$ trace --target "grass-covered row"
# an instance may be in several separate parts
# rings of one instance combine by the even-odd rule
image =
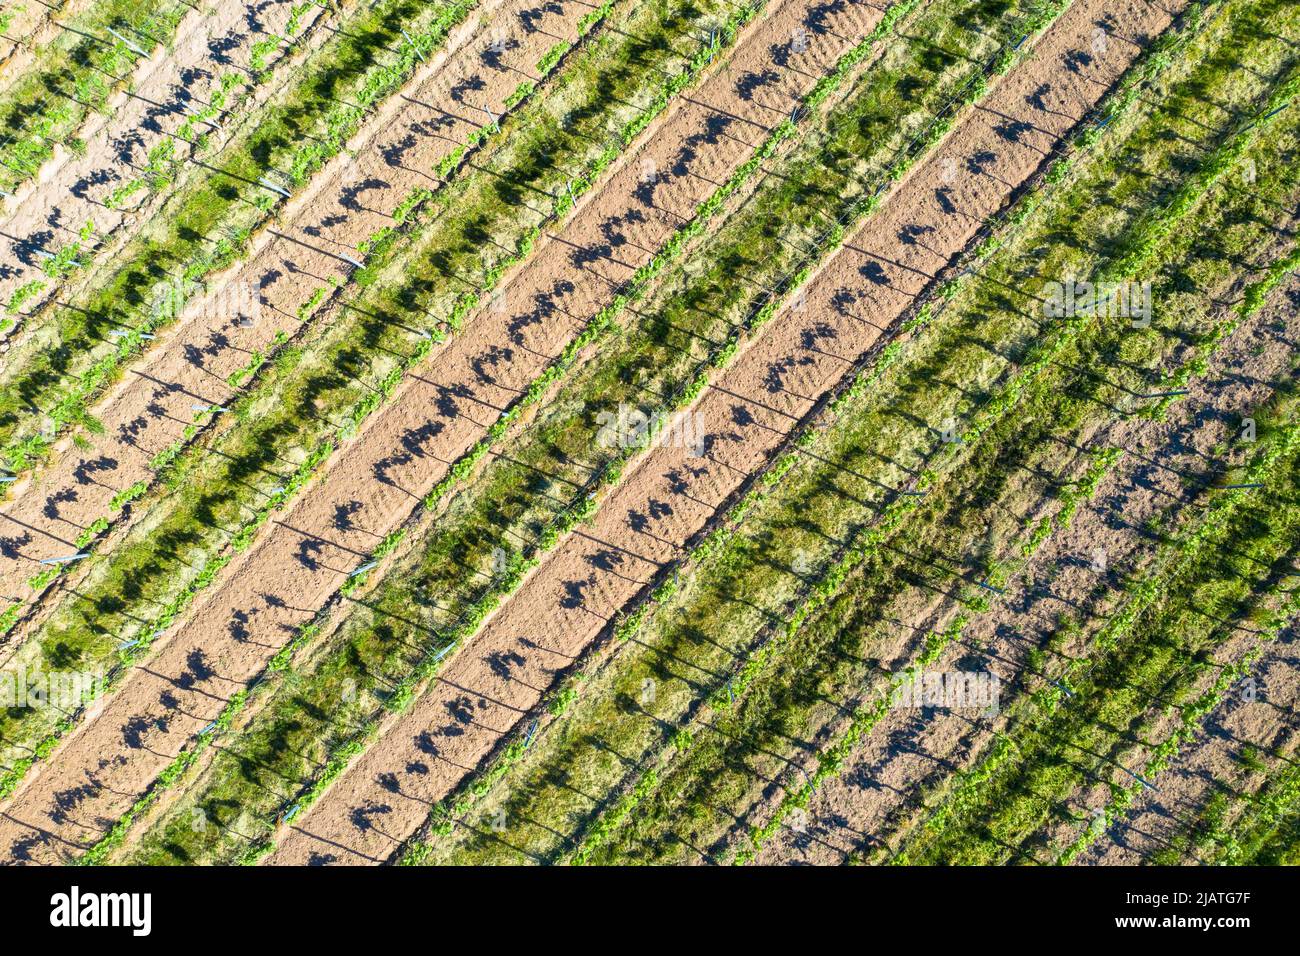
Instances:
[[[512,826],[506,834],[468,835],[450,859],[517,859],[512,845],[551,859],[564,848],[564,840],[548,830],[575,837],[588,825],[594,807],[578,793],[617,794],[621,788],[635,793],[637,779],[615,755],[653,754],[676,737],[681,717],[701,698],[728,694],[719,680],[747,655],[753,635],[786,618],[800,578],[816,580],[836,542],[844,541],[853,522],[880,505],[881,485],[894,488],[908,480],[906,473],[879,474],[879,485],[862,477],[870,463],[897,459],[900,449],[880,440],[897,429],[897,417],[875,410],[875,434],[853,431],[847,439],[836,424],[836,440],[859,445],[860,461],[848,463],[820,438],[807,449],[834,463],[828,468],[783,473],[779,481],[792,487],[772,526],[762,526],[761,511],[746,521],[754,533],[738,535],[691,578],[685,592],[693,595],[691,606],[678,605],[680,617],[659,613],[639,640],[644,642],[614,686],[582,687],[579,700],[591,700],[571,721],[567,716],[551,742],[535,740],[533,746],[548,751],[544,763],[533,767],[525,781],[512,776],[499,795],[509,820],[536,821]],[[872,405],[909,408],[914,423],[944,419],[943,400],[951,400],[951,388],[941,397],[939,414],[927,413],[927,396],[938,390],[936,370],[922,359],[927,356],[964,363],[981,355],[983,335],[970,336],[970,327],[955,323],[944,337],[917,340],[910,348],[923,349],[911,369],[910,390],[900,395],[891,385]],[[1015,274],[1037,256],[1001,263],[974,302],[971,315],[1008,310],[995,279]],[[1092,205],[1093,196],[1085,186],[1061,212],[1061,221],[1069,222]],[[654,713],[647,713],[637,699],[646,679],[658,682]],[[1018,335],[1005,335],[1007,341],[1031,339],[1038,323],[1017,315]],[[1073,242],[1084,244],[1097,223],[1085,215]],[[1039,235],[1031,230],[1018,254],[1035,249]],[[913,438],[927,444],[935,437],[919,425]],[[987,331],[1008,332],[1006,315],[1000,323],[988,322]],[[903,455],[903,467],[916,470],[913,449]],[[1107,153],[1106,166],[1118,158],[1123,166],[1131,157]],[[851,607],[872,607],[860,594]],[[1105,182],[1111,173],[1104,169],[1096,181]],[[1152,157],[1152,170],[1161,168],[1159,157]],[[639,808],[635,819],[644,821],[647,815]]]
[[[201,283],[247,253],[253,233],[268,222],[283,198],[258,183],[263,177],[288,190],[298,189],[355,134],[376,104],[401,87],[420,64],[475,7],[478,0],[383,0],[349,15],[327,41],[307,59],[274,99],[205,165],[189,172],[184,187],[168,198],[155,217],[67,303],[50,302],[26,320],[27,332],[9,353],[0,384],[0,461],[13,472],[35,465],[66,426],[97,427],[89,411],[95,401],[149,345],[147,338],[177,318],[157,290],[160,283]],[[130,332],[115,338],[108,333],[115,329]],[[184,162],[178,157],[168,166],[179,168]]]
[[[678,92],[690,83],[756,10],[720,3],[687,3],[625,12],[610,31],[601,31],[570,58],[543,97],[507,119],[508,133],[495,151],[434,197],[420,220],[389,232],[373,244],[367,269],[356,274],[363,287],[313,338],[281,353],[203,446],[194,446],[159,464],[168,470],[158,504],[64,602],[21,651],[50,669],[131,663],[147,656],[150,644],[239,551],[249,546],[272,511],[288,502],[346,437],[391,394],[405,372],[422,361],[469,314],[510,265],[526,257],[544,225],[571,208],[570,194],[579,196]],[[70,721],[50,728],[48,712],[26,710],[8,718],[0,729],[11,751],[39,744],[37,759],[49,750]],[[444,316],[410,311],[410,298],[435,285],[453,262],[458,275],[478,277],[477,291],[459,292]],[[558,196],[554,210],[538,211],[525,198],[545,186]],[[632,64],[664,75],[659,85],[642,84]],[[26,756],[2,778],[12,786],[32,762]],[[712,49],[696,39],[715,30]],[[117,645],[130,639],[140,642],[123,651]]]
[[[827,193],[840,193],[845,215],[878,180],[914,131],[979,68],[936,57],[920,42],[891,47],[853,96],[835,108],[835,130],[825,130],[822,119],[800,121],[801,147],[737,216],[690,255],[684,272],[674,270],[628,328],[616,332],[612,313],[597,342],[599,358],[568,383],[528,427],[522,444],[494,462],[451,506],[428,541],[359,608],[329,653],[312,655],[267,707],[271,713],[225,753],[238,754],[242,775],[211,773],[205,790],[184,801],[222,819],[221,806],[246,807],[260,785],[269,791],[297,775],[307,784],[313,766],[331,768],[354,753],[359,735],[389,707],[400,705],[430,652],[442,660],[452,640],[471,633],[476,620],[518,581],[523,567],[556,538],[556,522],[586,514],[593,476],[604,479],[625,452],[600,452],[595,437],[597,410],[654,395],[682,395],[703,372],[731,355],[720,343],[701,357],[675,342],[677,332],[706,343],[711,337],[726,342],[726,329],[750,325],[766,299],[761,287],[798,276],[804,263],[795,253],[803,211]],[[710,315],[712,305],[724,303],[729,263],[752,254],[754,288],[743,301],[726,304],[726,315]],[[957,46],[959,36],[951,36],[953,5],[930,7],[907,31]],[[901,4],[831,74],[836,84],[916,4]],[[920,60],[932,63],[931,95],[908,102],[895,94]],[[196,842],[182,821],[169,827],[173,848]],[[1007,15],[999,33],[1012,38],[1025,21]],[[823,81],[805,103],[814,109],[831,90]],[[871,139],[872,130],[895,125],[894,137]],[[982,41],[985,54],[996,48],[996,35]],[[790,134],[784,124],[772,135],[777,142]],[[687,308],[677,313],[685,279]],[[755,171],[742,166],[733,183]],[[282,799],[298,804],[290,790]],[[304,760],[304,746],[316,754]]]

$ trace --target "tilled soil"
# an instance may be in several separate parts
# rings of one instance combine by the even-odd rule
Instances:
[[[268,352],[277,333],[291,334],[301,326],[296,311],[316,290],[353,271],[340,254],[360,257],[355,245],[394,220],[389,213],[416,187],[436,184],[429,170],[487,120],[481,107],[501,113],[505,100],[525,78],[535,78],[534,64],[559,38],[574,39],[577,21],[590,7],[582,0],[538,6],[538,0],[492,0],[481,9],[517,36],[496,54],[494,34],[465,23],[400,96],[390,98],[348,147],[357,155],[337,157],[282,214],[278,224],[258,236],[253,253],[215,282],[212,295],[190,308],[94,410],[104,427],[103,434],[85,436],[90,447],[78,448],[66,440],[57,459],[15,492],[15,499],[0,514],[0,598],[23,601],[32,595],[28,581],[43,559],[70,554],[81,531],[110,511],[111,499],[121,490],[153,476],[148,461],[179,438],[194,419],[196,406],[224,405],[236,394],[227,377],[247,364],[254,351]]]
[[[273,526],[257,546],[229,566],[225,584],[200,605],[154,661],[127,681],[99,717],[80,731],[15,797],[0,827],[0,841],[26,860],[59,860],[92,841],[150,782],[175,752],[220,710],[226,698],[257,674],[282,643],[324,603],[354,567],[445,473],[449,463],[482,437],[498,409],[515,396],[613,295],[613,287],[631,275],[753,150],[817,79],[880,20],[880,8],[853,4],[819,19],[804,53],[790,54],[791,37],[810,15],[809,4],[784,0],[742,34],[732,52],[689,96],[676,102],[644,136],[644,146],[625,155],[601,187],[586,195],[571,219],[508,280],[501,295],[401,386],[394,398],[332,462],[324,479]],[[755,93],[747,79],[768,70],[776,75]],[[643,174],[649,162],[661,172],[648,190]]]
[[[101,113],[93,113],[78,134],[88,147],[81,156],[60,147],[35,178],[5,202],[0,229],[0,302],[8,302],[15,289],[37,278],[50,287],[22,307],[26,314],[53,295],[60,282],[44,275],[39,251],[54,253],[76,241],[87,221],[94,221],[96,238],[107,244],[115,234],[128,234],[154,204],[143,191],[128,201],[125,209],[111,209],[103,203],[113,191],[141,174],[151,149],[177,133],[186,120],[185,109],[199,110],[208,104],[224,73],[247,73],[252,45],[272,34],[282,36],[292,11],[293,0],[255,0],[246,4],[216,3],[210,10],[194,9],[181,20],[173,48],[160,47],[151,59],[136,67],[128,88],[116,94]],[[241,111],[270,95],[276,84],[264,81]],[[322,11],[314,5],[301,20],[300,38]],[[0,374],[4,369],[4,355],[17,331],[0,343]],[[307,42],[318,43],[329,33],[317,30]],[[228,110],[218,118],[222,124],[236,121]],[[186,155],[190,147],[178,140],[177,155]],[[286,55],[290,48],[281,46],[278,56]]]
[[[1014,691],[1037,688],[1040,680],[1023,672],[1027,650],[1042,645],[1058,627],[1058,614],[1071,611],[1100,612],[1092,598],[1100,581],[1091,561],[1100,548],[1112,567],[1143,566],[1156,547],[1143,531],[1145,521],[1187,497],[1181,475],[1198,470],[1236,425],[1238,414],[1259,404],[1271,391],[1270,377],[1286,370],[1300,320],[1289,303],[1267,307],[1229,338],[1212,359],[1209,371],[1189,387],[1192,393],[1172,408],[1165,422],[1136,419],[1119,421],[1101,441],[1127,452],[1066,529],[1048,539],[1023,570],[1029,581],[1045,582],[973,619],[962,644],[953,648],[934,669],[956,669],[957,660],[978,646],[1004,687],[1003,708]],[[898,841],[894,829],[912,816],[923,787],[973,764],[1004,723],[999,718],[955,711],[894,709],[872,730],[838,776],[821,785],[804,814],[767,844],[756,859],[761,864],[837,864],[853,853]],[[1287,326],[1280,335],[1273,325],[1281,320]]]
[[[696,458],[692,448],[657,447],[646,454],[582,530],[561,542],[462,652],[445,665],[434,686],[373,745],[285,835],[269,862],[279,864],[382,861],[425,820],[431,803],[448,793],[537,702],[559,673],[599,636],[613,616],[713,518],[720,505],[769,458],[813,405],[909,306],[933,276],[966,246],[985,218],[1000,209],[1012,189],[1035,172],[1043,156],[1105,92],[1137,54],[1137,45],[1120,41],[1079,69],[1071,52],[1087,49],[1095,21],[1108,13],[1127,39],[1156,34],[1171,22],[1171,8],[1132,0],[1080,0],[1039,40],[1028,60],[987,94],[984,108],[971,111],[810,282],[802,306],[785,310],[721,373],[691,411],[706,438],[706,454]],[[1017,144],[1006,142],[993,127],[1017,119],[1034,129]],[[982,173],[951,174],[977,155]],[[949,213],[935,198],[939,188],[948,187]],[[855,302],[852,316],[840,306],[847,293]],[[1041,87],[1043,109],[1030,104]],[[919,235],[925,241],[906,243],[901,237]]]

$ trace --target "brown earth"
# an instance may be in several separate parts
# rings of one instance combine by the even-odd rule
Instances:
[[[815,403],[927,286],[929,279],[964,248],[985,218],[1001,208],[1010,190],[1033,174],[1043,155],[1109,87],[1137,53],[1135,44],[1116,43],[1077,73],[1067,67],[1069,52],[1086,48],[1099,15],[1111,14],[1126,38],[1158,32],[1171,21],[1169,10],[1135,0],[1077,3],[1038,41],[1028,61],[1003,80],[906,179],[810,282],[802,308],[783,310],[714,382],[690,412],[706,437],[706,455],[696,458],[689,448],[658,446],[645,455],[582,530],[563,540],[462,652],[445,664],[434,686],[380,738],[284,836],[270,863],[381,862],[424,821],[431,803],[444,795],[482,760],[658,569],[671,562],[748,476],[757,471]],[[1034,131],[1017,144],[1008,144],[993,128],[1007,119],[1032,121]],[[952,166],[980,154],[983,173],[952,176]],[[1030,94],[1046,82],[1046,111],[1029,106]],[[857,299],[852,316],[834,306],[847,289]],[[956,209],[946,215],[934,195],[943,186]],[[925,242],[907,243],[899,237],[919,234]]]
[[[832,14],[823,31],[813,31],[807,52],[784,58],[793,32],[810,12],[807,4],[786,0],[744,31],[733,49],[687,98],[678,99],[643,135],[643,147],[626,152],[601,187],[588,193],[561,231],[540,243],[532,258],[511,276],[493,306],[485,310],[401,386],[394,398],[332,462],[324,479],[265,534],[255,547],[228,566],[224,586],[208,596],[155,660],[126,682],[98,719],[87,725],[16,795],[0,827],[0,841],[33,860],[59,859],[94,838],[144,789],[175,752],[221,709],[224,699],[256,675],[294,629],[308,620],[389,529],[400,523],[456,457],[485,434],[494,410],[513,398],[612,296],[612,285],[628,277],[757,145],[815,80],[878,21],[881,10],[859,4]],[[777,78],[751,94],[747,77],[770,68]],[[641,180],[647,160],[662,172],[649,192]]]
[[[1271,393],[1270,377],[1286,370],[1292,352],[1290,343],[1300,324],[1293,307],[1273,303],[1230,337],[1211,360],[1209,372],[1190,386],[1191,394],[1171,408],[1167,422],[1130,419],[1083,440],[1126,449],[1126,453],[1065,530],[1049,538],[1024,568],[1024,597],[1004,602],[972,621],[961,644],[952,648],[934,669],[969,669],[957,663],[973,653],[987,658],[987,668],[1002,680],[1004,711],[1012,694],[1039,688],[1042,680],[1024,673],[1026,651],[1044,645],[1058,627],[1060,613],[1107,614],[1109,602],[1092,567],[1092,556],[1102,548],[1111,568],[1139,568],[1150,562],[1156,548],[1144,530],[1144,522],[1186,498],[1181,475],[1198,471],[1214,448],[1236,428],[1236,417]],[[762,864],[841,863],[851,854],[885,844],[897,846],[897,829],[913,821],[922,789],[974,763],[1004,722],[976,714],[898,709],[890,712],[864,739],[838,776],[825,782],[811,800],[805,816],[768,843],[755,861]],[[942,626],[943,613],[920,619],[924,627]],[[1080,802],[1079,812],[1104,804],[1098,793],[1092,803]],[[1075,657],[1086,648],[1065,648],[1062,652]],[[1280,334],[1274,324],[1281,320],[1287,326]]]

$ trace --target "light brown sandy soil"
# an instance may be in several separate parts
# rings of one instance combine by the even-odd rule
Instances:
[[[1133,419],[1119,422],[1104,435],[1092,435],[1092,441],[1127,451],[1088,504],[1081,506],[1068,529],[1049,538],[1025,567],[1023,596],[999,604],[972,621],[962,644],[949,650],[935,670],[986,669],[998,675],[1003,685],[1002,708],[1017,694],[1042,687],[1041,679],[1024,673],[1025,653],[1052,637],[1060,613],[1108,614],[1114,599],[1108,582],[1090,566],[1097,549],[1103,549],[1111,569],[1135,569],[1149,564],[1156,547],[1143,532],[1144,522],[1187,497],[1180,475],[1203,470],[1215,446],[1236,430],[1239,416],[1269,395],[1273,376],[1286,372],[1300,320],[1286,298],[1281,296],[1228,339],[1212,359],[1208,373],[1191,386],[1191,395],[1171,408],[1167,422]],[[761,864],[839,864],[850,854],[882,844],[897,845],[896,827],[910,820],[923,788],[973,763],[1005,722],[977,714],[902,709],[893,711],[870,732],[838,776],[825,782],[811,801],[798,830],[788,827],[765,846],[756,861]],[[1099,792],[1091,802],[1076,800],[1078,813],[1104,804]],[[926,627],[939,626],[945,612],[923,622]],[[1072,657],[1084,652],[1081,647],[1062,651]],[[1286,324],[1282,333],[1272,327],[1279,320]]]
[[[987,99],[988,110],[974,110],[809,283],[803,309],[782,311],[715,381],[693,408],[707,443],[706,455],[697,458],[686,448],[658,447],[647,453],[582,530],[561,542],[462,652],[445,665],[436,684],[372,746],[284,836],[270,863],[382,861],[425,820],[429,807],[480,761],[657,570],[678,556],[682,547],[788,435],[814,403],[909,305],[931,277],[966,245],[984,218],[1000,208],[1010,189],[1034,172],[1043,154],[1108,87],[1136,53],[1134,45],[1118,43],[1078,74],[1066,68],[1065,54],[1086,47],[1097,15],[1111,13],[1126,36],[1158,31],[1171,19],[1165,11],[1140,2],[1079,2],[1039,41],[1029,61],[1000,83]],[[1032,120],[1037,132],[1019,145],[1006,144],[992,129],[1008,117]],[[985,175],[967,175],[952,183],[947,159],[963,160],[989,151]],[[1050,112],[1033,112],[1026,98],[1044,81],[1051,81]],[[845,289],[859,293],[856,319],[836,310],[832,299]],[[950,185],[957,212],[946,216],[934,196],[939,186]],[[929,228],[925,243],[907,244],[897,238],[909,227]]]
[[[75,241],[88,220],[94,223],[102,257],[111,251],[110,242],[130,232],[162,198],[138,192],[119,210],[108,208],[103,201],[117,188],[136,178],[148,161],[148,151],[176,133],[187,118],[181,108],[197,110],[207,105],[223,74],[236,73],[246,78],[252,45],[271,33],[283,36],[294,0],[251,0],[247,4],[222,2],[189,11],[180,23],[173,48],[158,47],[150,59],[136,67],[128,88],[114,95],[102,113],[92,113],[78,134],[88,147],[81,157],[59,145],[34,179],[5,201],[0,219],[0,303],[7,302],[18,287],[39,278],[48,288],[23,306],[25,315],[53,296],[61,283],[44,275],[38,249],[52,254]],[[330,34],[326,31],[306,32],[323,11],[313,6],[302,18],[299,39],[308,34],[310,43],[319,43]],[[262,82],[240,110],[244,112],[275,89],[274,82]],[[12,340],[22,335],[22,326],[0,341],[0,375]],[[217,120],[233,126],[237,117],[227,110]],[[177,156],[188,155],[189,146],[177,140]],[[223,132],[201,126],[213,134],[213,145],[219,144]],[[282,46],[278,55],[283,56],[291,48]]]
[[[493,418],[492,410],[511,400],[612,296],[612,285],[628,277],[756,146],[805,91],[880,19],[881,10],[858,4],[830,15],[825,33],[813,33],[808,50],[778,67],[794,30],[810,11],[804,3],[786,0],[744,31],[729,57],[643,135],[643,147],[627,152],[602,186],[586,195],[571,219],[510,278],[497,300],[505,309],[486,308],[415,376],[331,464],[326,477],[248,553],[231,564],[225,585],[199,607],[158,658],[123,686],[99,719],[74,737],[41,776],[17,794],[0,826],[0,844],[35,859],[55,859],[95,835],[152,780],[168,759],[221,708],[225,698],[254,676],[296,627],[310,619],[357,564],[445,473],[449,462],[482,437]],[[777,78],[747,99],[742,93],[750,74],[770,68]],[[648,159],[662,171],[649,196],[640,179]],[[126,728],[145,729],[135,747],[122,748]],[[47,841],[32,843],[37,829],[51,833]]]
[[[54,10],[55,3],[6,4],[2,12],[11,15],[12,19],[0,39],[0,95],[26,74],[33,61],[33,53],[50,41],[57,30],[52,21],[58,17],[66,17],[69,11],[84,8],[85,0],[69,5],[69,10]]]
[[[208,300],[195,303],[96,408],[104,434],[85,436],[91,445],[79,449],[65,439],[55,460],[33,478],[14,486],[14,499],[0,511],[0,599],[29,600],[32,594],[27,582],[42,559],[69,554],[80,532],[108,512],[115,493],[152,476],[148,461],[179,438],[195,417],[195,406],[224,405],[235,393],[226,378],[248,364],[253,351],[268,352],[278,331],[291,334],[301,326],[296,311],[319,288],[353,270],[337,253],[360,259],[356,244],[393,220],[389,214],[415,187],[435,184],[429,170],[486,120],[479,106],[501,112],[505,99],[526,78],[535,78],[534,65],[559,36],[574,38],[576,21],[592,7],[584,0],[554,5],[538,0],[492,0],[481,7],[480,16],[497,16],[501,24],[515,24],[516,44],[495,60],[492,33],[476,29],[477,17],[462,25],[439,56],[431,57],[404,94],[391,98],[349,145],[350,154],[338,157],[286,208],[277,224],[256,239],[253,254],[225,272]]]

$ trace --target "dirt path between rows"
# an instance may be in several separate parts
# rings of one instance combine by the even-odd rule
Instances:
[[[1274,306],[1264,309],[1226,341],[1213,359],[1206,375],[1189,386],[1191,394],[1170,409],[1167,422],[1133,419],[1119,422],[1102,437],[1086,436],[1127,452],[1064,532],[1050,536],[1022,572],[1033,583],[1016,600],[1003,602],[970,622],[965,640],[951,648],[933,670],[988,670],[1002,681],[1004,709],[1014,692],[1037,689],[1042,682],[1024,673],[1027,651],[1044,645],[1059,626],[1060,613],[1107,614],[1103,579],[1092,565],[1099,548],[1111,568],[1142,567],[1157,547],[1143,530],[1147,520],[1187,497],[1181,476],[1201,470],[1216,446],[1236,429],[1239,416],[1271,393],[1270,376],[1286,371],[1291,355],[1290,343],[1300,327],[1294,308]],[[755,860],[761,864],[839,864],[851,853],[876,846],[914,811],[922,788],[973,764],[1005,721],[968,712],[900,708],[891,711],[864,739],[838,776],[824,782],[808,805],[807,812],[770,841]],[[910,624],[928,629],[943,626],[954,610],[946,600],[939,608],[932,602],[923,616],[904,616]],[[1084,651],[1082,647],[1063,650],[1072,657]],[[1089,807],[1105,803],[1098,792]],[[1287,323],[1281,335],[1273,326],[1280,321]]]
[[[252,0],[248,4],[216,3],[211,10],[192,9],[180,22],[173,48],[161,47],[133,73],[128,88],[113,95],[102,113],[92,113],[78,134],[87,147],[81,156],[57,144],[54,157],[12,198],[6,199],[0,222],[0,303],[8,302],[17,288],[36,279],[45,282],[48,288],[21,308],[25,314],[52,296],[62,283],[44,275],[42,252],[53,254],[75,241],[88,221],[94,222],[96,237],[105,243],[120,244],[164,197],[139,193],[117,211],[104,204],[113,191],[141,175],[151,149],[176,134],[186,120],[183,108],[198,110],[209,104],[223,74],[238,73],[247,77],[252,45],[272,34],[283,36],[294,0]],[[322,43],[328,31],[307,31],[323,11],[314,5],[301,20],[300,38],[307,35],[309,44]],[[250,110],[270,95],[278,84],[269,80],[258,85],[240,111]],[[12,340],[22,336],[22,327],[0,341],[0,375]],[[189,147],[178,138],[178,155],[186,155]],[[101,246],[99,262],[114,250]],[[220,120],[234,124],[234,118],[228,110]],[[280,57],[290,51],[281,46]]]
[[[390,403],[369,421],[358,439],[334,457],[325,478],[274,525],[257,546],[229,566],[224,585],[201,604],[156,659],[126,682],[99,719],[76,735],[38,778],[18,793],[0,827],[0,843],[33,860],[62,859],[78,845],[90,841],[147,786],[170,757],[219,711],[226,698],[252,678],[298,626],[308,621],[387,531],[398,525],[461,453],[483,436],[499,408],[514,397],[612,296],[614,286],[630,276],[754,149],[817,79],[878,22],[882,10],[861,4],[832,9],[784,0],[744,30],[731,52],[686,98],[678,99],[611,171],[603,186],[587,194],[570,220],[510,278],[495,301],[506,307],[485,309],[401,387]],[[793,32],[814,16],[805,53],[789,54]],[[648,160],[662,172],[649,191],[641,176]],[[752,77],[770,71],[771,79],[752,93]]]
[[[1117,42],[1086,66],[1071,70],[1070,52],[1087,48],[1098,15],[1111,13],[1122,37],[1155,32],[1169,22],[1168,12],[1134,0],[1078,2],[1040,39],[1028,61],[1003,81],[895,191],[810,282],[802,308],[783,310],[708,388],[691,412],[707,446],[702,458],[688,448],[658,447],[644,456],[586,526],[563,541],[465,649],[444,667],[436,684],[291,828],[270,863],[382,861],[424,821],[431,803],[444,795],[493,748],[634,595],[700,531],[737,488],[766,461],[815,403],[906,309],[932,276],[965,247],[984,219],[1001,208],[1010,190],[1034,173],[1043,155],[1109,87],[1138,51],[1131,43]],[[1018,118],[1032,123],[1035,132],[1009,144],[993,127]],[[979,157],[983,173],[951,175],[972,157]],[[945,186],[952,206],[946,214],[935,193]]]
[[[561,37],[574,39],[577,20],[592,8],[588,0],[551,4],[538,0],[489,0],[480,11],[495,16],[514,40],[496,54],[491,31],[478,31],[475,17],[462,25],[401,94],[390,98],[347,146],[355,156],[340,155],[315,177],[309,189],[289,202],[273,229],[260,232],[251,254],[214,281],[210,297],[192,306],[131,369],[94,410],[105,429],[101,435],[85,435],[90,447],[78,448],[65,439],[55,460],[16,490],[14,500],[0,512],[0,600],[30,600],[29,580],[43,559],[71,554],[81,531],[109,512],[113,497],[123,489],[153,476],[149,460],[180,438],[200,407],[227,404],[237,391],[226,379],[249,362],[253,352],[271,350],[276,333],[293,334],[301,325],[295,313],[316,290],[353,271],[338,254],[359,256],[355,245],[394,220],[389,214],[414,188],[437,183],[428,171],[486,121],[481,106],[500,113],[507,98],[525,78],[535,78],[534,64]],[[42,599],[48,609],[70,582],[64,581]],[[19,638],[41,620],[39,615],[22,626]]]

